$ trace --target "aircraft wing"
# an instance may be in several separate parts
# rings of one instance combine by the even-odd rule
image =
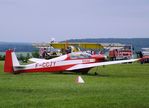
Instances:
[[[37,63],[35,62],[38,62],[46,61],[46,59],[33,58],[30,58],[29,61]]]
[[[123,60],[115,61],[101,62],[97,63],[83,64],[79,64],[71,67],[66,70],[75,70],[89,68],[99,66],[103,66],[107,65],[118,64],[132,62],[140,60],[138,59],[131,59],[129,60]]]

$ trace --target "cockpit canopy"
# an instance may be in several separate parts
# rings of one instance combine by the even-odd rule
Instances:
[[[70,59],[86,59],[91,57],[92,56],[88,53],[82,52],[73,52],[75,53],[70,53]]]

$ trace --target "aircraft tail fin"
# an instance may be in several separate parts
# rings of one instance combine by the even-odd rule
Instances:
[[[5,56],[4,70],[4,72],[6,72],[10,73],[14,72],[14,68],[12,67],[16,66],[20,66],[19,62],[14,52],[12,51],[14,50],[7,50]]]

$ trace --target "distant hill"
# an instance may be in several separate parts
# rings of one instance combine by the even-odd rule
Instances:
[[[134,49],[138,51],[138,50],[142,50],[140,49],[144,47],[149,47],[149,38],[94,38],[96,39],[90,38],[86,38],[88,39],[76,39],[66,40],[69,42],[88,42],[103,43],[115,43],[128,44],[132,44],[134,48]]]
[[[69,42],[88,42],[103,43],[115,43],[128,44],[132,44],[134,48],[137,51],[142,49],[140,48],[149,47],[149,38],[89,38],[87,39],[76,39],[66,40]],[[27,43],[11,42],[0,42],[0,52],[4,52],[8,49],[15,49],[16,52],[31,52],[37,49],[33,47],[32,44],[33,43]]]
[[[16,52],[31,52],[36,49],[32,46],[32,43],[25,43],[11,42],[0,42],[0,52],[4,52],[8,49],[15,49]]]

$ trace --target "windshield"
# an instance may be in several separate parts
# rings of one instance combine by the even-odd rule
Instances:
[[[86,53],[71,53],[70,56],[71,59],[77,59],[90,58],[92,56],[90,54]]]

